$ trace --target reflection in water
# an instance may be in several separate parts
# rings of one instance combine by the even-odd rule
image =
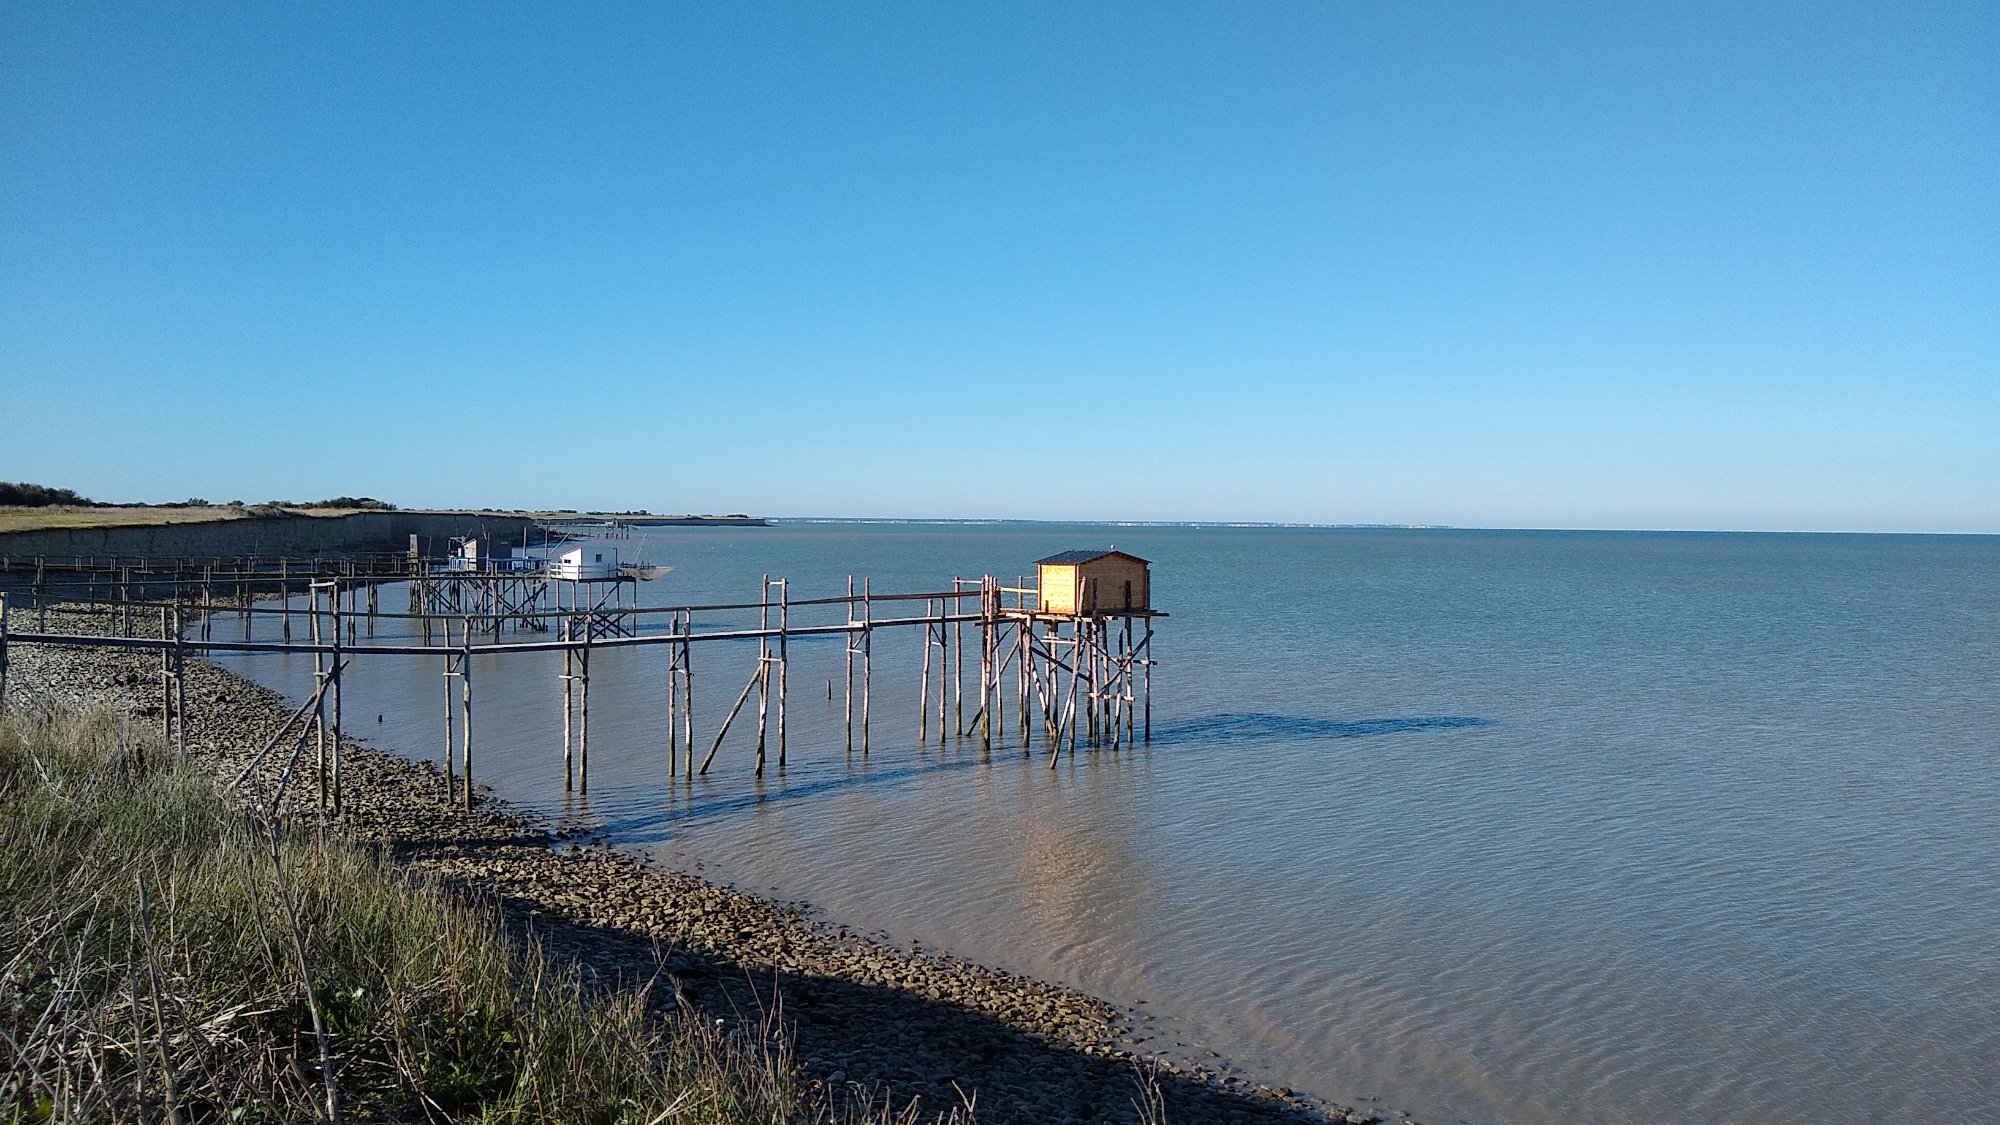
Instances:
[[[1011,842],[1019,860],[1015,882],[1025,920],[1045,941],[1045,947],[1074,948],[1093,944],[1109,932],[1143,931],[1154,914],[1154,868],[1129,846],[1125,837],[1095,823],[1067,824],[1036,818],[1022,822]]]
[[[2000,839],[1992,748],[2000,743],[1999,538],[1646,535],[1282,529],[796,526],[668,531],[649,550],[677,569],[644,596],[680,602],[740,600],[766,571],[795,578],[799,597],[841,593],[848,570],[901,590],[1111,540],[1156,560],[1157,600],[1175,615],[1158,636],[1153,744],[1049,762],[1012,742],[917,745],[915,638],[876,637],[873,754],[843,754],[839,701],[803,686],[841,681],[840,643],[792,645],[791,768],[756,781],[745,745],[731,741],[706,779],[668,777],[665,661],[631,648],[595,654],[589,801],[563,796],[557,658],[478,658],[480,779],[504,799],[583,823],[666,864],[817,906],[830,918],[1149,1007],[1167,1038],[1214,1047],[1279,1082],[1340,1099],[1371,1093],[1424,1119],[1546,1125],[1567,1121],[1832,1120],[1862,1105],[1887,1120],[2000,1120],[1991,1012],[2000,1008]],[[351,714],[376,714],[381,746],[434,761],[443,736],[436,660],[357,661],[346,686]],[[755,647],[715,641],[699,651],[699,731],[712,735],[755,662]],[[228,662],[299,700],[312,690],[310,660],[252,656]]]

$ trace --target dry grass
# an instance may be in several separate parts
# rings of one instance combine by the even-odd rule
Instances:
[[[42,507],[0,507],[0,532],[116,526],[153,526],[174,523],[216,522],[249,518],[246,509],[223,506],[205,507],[80,507],[54,505]]]
[[[85,717],[37,716],[0,720],[0,1122],[283,1122],[329,1120],[627,1123],[705,1125],[914,1122],[915,1113],[840,1107],[798,1081],[780,1018],[767,1012],[733,1024],[659,1012],[669,977],[635,990],[594,992],[537,953],[512,946],[489,911],[407,875],[367,851],[260,821],[219,795],[211,781],[117,719],[101,714]]]

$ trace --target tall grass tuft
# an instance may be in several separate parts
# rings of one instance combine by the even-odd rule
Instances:
[[[774,1017],[744,1028],[651,1011],[645,990],[595,991],[533,950],[512,945],[489,910],[408,876],[366,850],[261,822],[219,794],[210,779],[157,744],[138,746],[128,723],[103,714],[11,716],[0,722],[0,1121],[143,1121],[259,1123],[328,1120],[633,1123],[640,1125],[912,1120],[915,1112],[836,1110],[798,1083],[789,1049]]]

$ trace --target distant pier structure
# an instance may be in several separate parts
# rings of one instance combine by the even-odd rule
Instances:
[[[599,540],[560,542],[538,546],[519,546],[483,537],[455,537],[443,562],[425,567],[412,542],[411,612],[418,617],[426,641],[452,626],[497,638],[504,632],[549,632],[553,622],[568,633],[592,639],[635,635],[636,577],[622,569],[616,546]]]
[[[786,767],[790,649],[794,641],[842,639],[845,647],[844,733],[847,751],[868,754],[875,714],[873,636],[886,628],[922,630],[917,729],[920,743],[973,740],[986,752],[1013,740],[1031,754],[1038,731],[1051,768],[1081,746],[1118,748],[1150,740],[1154,625],[1167,615],[1152,606],[1149,561],[1116,549],[1064,551],[1036,561],[1034,579],[954,578],[948,591],[884,593],[849,575],[844,595],[794,600],[788,579],[764,576],[756,602],[640,606],[636,582],[667,570],[620,560],[617,545],[598,539],[520,546],[475,536],[455,540],[440,562],[418,551],[363,560],[281,559],[194,568],[185,560],[119,560],[109,569],[74,559],[63,580],[51,579],[45,559],[0,559],[0,581],[22,574],[21,591],[0,590],[0,701],[4,701],[9,646],[29,644],[156,651],[159,655],[161,733],[180,738],[185,716],[182,671],[187,654],[280,652],[312,655],[318,689],[252,762],[278,753],[288,780],[309,745],[315,748],[322,806],[339,813],[343,669],[354,659],[394,656],[442,659],[446,775],[454,799],[474,804],[474,661],[560,651],[564,771],[570,787],[588,789],[591,663],[598,649],[666,648],[665,774],[686,784],[708,772],[738,719],[755,705],[755,776],[763,777],[770,748],[781,772]],[[755,666],[712,735],[696,728],[696,651],[754,643]],[[47,607],[52,601],[109,611],[99,633],[47,633]],[[381,613],[375,589],[396,580],[409,583],[408,613]],[[208,625],[225,612],[242,617],[242,640],[219,640]],[[375,639],[377,619],[414,621],[406,639]],[[11,612],[26,594],[36,630],[15,630]],[[218,603],[218,582],[234,596]]]

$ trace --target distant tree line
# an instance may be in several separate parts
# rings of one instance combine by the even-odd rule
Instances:
[[[152,507],[147,504],[111,504],[91,500],[69,489],[58,488],[27,482],[0,482],[0,507],[38,507],[58,505],[89,507]],[[272,500],[252,507],[253,512],[268,513],[284,510],[333,509],[396,510],[395,504],[369,497],[341,496],[302,504],[287,500]],[[192,497],[177,504],[163,506],[205,508],[219,506],[204,498]],[[232,508],[245,508],[244,500],[232,500],[225,505]]]
[[[272,500],[258,506],[265,508],[303,509],[358,509],[396,511],[396,504],[369,497],[340,496],[313,502],[297,503],[287,500]]]
[[[0,506],[37,507],[57,505],[83,506],[92,507],[101,505],[69,489],[55,488],[28,482],[0,482]]]

